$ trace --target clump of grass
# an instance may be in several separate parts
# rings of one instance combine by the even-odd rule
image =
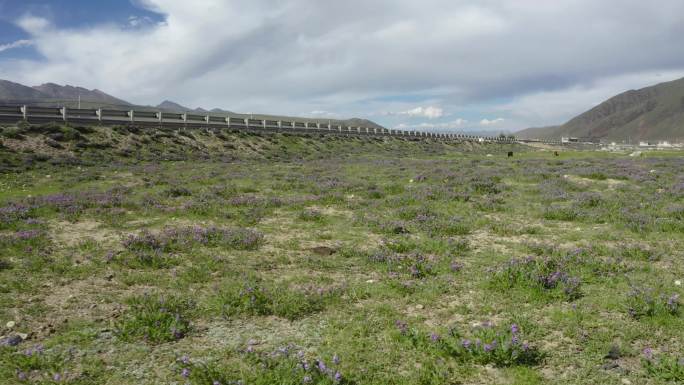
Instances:
[[[429,350],[433,349],[447,356],[455,358],[461,361],[486,365],[490,364],[501,367],[538,365],[542,360],[544,356],[538,349],[525,340],[518,324],[513,324],[506,328],[494,327],[491,323],[487,322],[474,328],[468,335],[463,335],[455,329],[450,329],[447,333],[442,335],[434,332],[428,334],[409,328],[405,322],[397,321],[396,326],[402,338],[409,340],[416,348]]]
[[[191,329],[189,317],[195,306],[193,301],[173,296],[147,295],[133,297],[128,300],[129,309],[123,318],[116,326],[116,333],[118,337],[127,342],[135,342],[142,340],[155,344],[178,340],[187,335]]]
[[[46,348],[42,345],[35,345],[28,348],[20,348],[0,347],[0,378],[4,379],[3,383],[14,384],[87,384],[102,383],[103,369],[102,361],[80,354],[77,348],[62,349],[55,347]]]
[[[432,222],[424,225],[432,236],[436,235],[447,236],[467,235],[471,233],[472,224],[464,218],[458,217],[451,217],[451,218],[439,221]]]
[[[305,209],[301,211],[300,211],[298,215],[298,219],[308,222],[323,222],[325,219],[324,215],[318,210],[314,209]]]
[[[220,365],[216,363],[207,363],[192,359],[186,356],[180,358],[177,367],[178,376],[186,383],[197,385],[211,385],[250,384],[258,385],[285,384],[297,385],[302,384],[318,384],[322,385],[343,384],[353,384],[339,370],[340,358],[336,355],[330,360],[325,360],[321,358],[311,359],[306,357],[304,351],[296,349],[292,346],[281,347],[271,352],[258,352],[251,344],[244,349],[238,351],[236,359],[226,365]]]
[[[633,286],[631,290],[627,295],[626,304],[627,311],[630,316],[636,319],[646,317],[650,317],[674,315],[678,315],[680,310],[681,305],[679,299],[679,295],[675,293],[667,294],[660,290],[649,287],[641,287]]]
[[[63,360],[61,356],[55,353],[47,353],[42,345],[38,345],[22,351],[12,351],[7,348],[1,348],[0,361],[1,367],[6,368],[5,379],[15,378],[19,383],[36,383],[42,381],[52,381],[54,377],[61,378],[62,364]],[[5,372],[5,370],[0,370],[0,373]],[[15,372],[10,374],[9,370]]]
[[[573,206],[561,205],[552,205],[547,207],[543,214],[543,218],[548,220],[569,221],[575,221],[579,215],[577,211]]]
[[[237,250],[255,250],[263,243],[263,235],[255,230],[247,229],[231,229],[211,227],[205,228],[199,226],[184,228],[168,228],[158,233],[152,233],[146,230],[137,235],[131,235],[123,240],[123,245],[127,252],[124,256],[124,262],[131,267],[144,267],[163,268],[175,265],[179,262],[170,253],[189,250],[195,245],[210,247],[222,247]]]
[[[616,254],[621,257],[625,259],[652,262],[657,261],[662,257],[652,249],[636,244],[631,245],[624,245],[618,248]]]
[[[407,273],[413,278],[418,279],[436,275],[435,263],[438,257],[434,256],[428,256],[415,252],[404,254],[393,252],[387,249],[382,249],[369,256],[369,261],[385,265],[389,273],[393,274]]]
[[[0,229],[5,229],[10,228],[14,225],[19,221],[28,218],[30,208],[22,204],[12,203],[0,208]]]
[[[489,195],[477,200],[474,207],[481,211],[488,212],[495,212],[502,211],[506,208],[505,203],[505,199],[499,195]]]
[[[293,320],[301,318],[305,316],[322,310],[330,303],[340,296],[337,288],[321,288],[313,290],[301,290],[291,289],[285,285],[269,283],[255,277],[250,277],[243,280],[231,280],[218,289],[217,295],[213,298],[212,305],[215,310],[226,317],[243,314],[255,316],[264,316],[273,315]]]
[[[175,186],[168,189],[163,192],[164,195],[170,197],[175,197],[190,196],[192,195],[192,191],[184,187],[179,186]]]
[[[469,185],[473,191],[479,194],[495,195],[500,193],[503,189],[503,185],[500,183],[501,179],[499,176],[491,175],[479,175],[471,178]]]
[[[648,375],[653,378],[664,381],[679,383],[684,382],[684,357],[679,357],[663,354],[656,356],[650,348],[645,348],[643,354],[642,365]]]
[[[571,259],[555,257],[535,257],[531,256],[522,259],[514,258],[496,268],[490,270],[490,285],[499,290],[505,290],[516,287],[532,289],[539,294],[547,297],[560,298],[571,301],[581,297],[581,281],[579,277],[573,275]]]

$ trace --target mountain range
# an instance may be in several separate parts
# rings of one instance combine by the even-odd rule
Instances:
[[[156,106],[139,106],[107,94],[97,89],[92,90],[68,85],[62,86],[52,83],[48,83],[38,86],[30,87],[17,83],[0,79],[0,103],[15,104],[28,104],[44,106],[65,106],[73,108],[80,105],[84,108],[96,108],[100,107],[117,108],[137,108],[147,110],[161,110],[167,112],[185,112],[225,114],[234,114],[234,112],[217,108],[210,110],[199,108],[192,109],[170,100],[166,100]],[[379,128],[384,128],[380,125],[365,119],[352,118],[341,122],[353,126],[363,126]],[[269,115],[257,115],[261,116],[271,116]]]
[[[613,97],[561,125],[536,128],[530,128],[514,133],[518,138],[557,139],[563,136],[567,137],[590,138],[618,141],[630,141],[634,142],[644,140],[652,141],[659,140],[684,141],[684,78],[636,90],[629,90]]]
[[[684,78],[636,90],[629,90],[611,98],[561,125],[530,128],[514,133],[518,138],[529,139],[558,139],[563,136],[618,141],[664,140],[684,141]],[[138,106],[96,89],[90,90],[82,87],[49,83],[31,87],[5,80],[0,80],[0,103],[25,104],[34,104],[46,106],[64,105],[72,107],[94,108],[98,107],[156,109],[171,112],[186,112],[228,114],[233,112],[216,108],[210,111],[200,108],[189,108],[172,101],[166,100],[156,106]],[[353,126],[383,127],[369,120],[353,118],[343,122]]]

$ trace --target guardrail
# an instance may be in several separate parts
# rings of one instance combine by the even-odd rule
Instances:
[[[514,138],[495,136],[475,136],[460,134],[397,130],[376,127],[352,126],[339,121],[324,121],[308,119],[300,119],[274,120],[274,118],[261,118],[190,113],[179,113],[145,110],[93,109],[83,109],[63,107],[44,107],[25,105],[18,106],[0,105],[0,121],[9,122],[25,121],[31,123],[68,122],[79,124],[114,125],[128,124],[132,125],[165,127],[182,129],[191,128],[219,129],[224,128],[253,131],[292,132],[304,133],[313,132],[341,135],[359,135],[388,136],[412,138],[427,138],[482,142],[512,143],[517,142]]]

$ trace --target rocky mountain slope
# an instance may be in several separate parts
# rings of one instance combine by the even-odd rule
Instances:
[[[632,142],[642,140],[661,140],[684,141],[684,78],[637,90],[630,90],[613,97],[562,125],[542,128],[532,128],[517,132],[516,136],[523,138],[558,139],[563,136],[600,138],[606,140],[631,140]]]

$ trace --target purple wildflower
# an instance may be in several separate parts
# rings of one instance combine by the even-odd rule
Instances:
[[[340,363],[340,359],[338,355],[336,353],[333,357],[333,362],[336,366],[337,365]]]
[[[408,326],[406,322],[400,320],[396,320],[398,321],[395,321],[395,326],[399,329],[400,333],[404,335],[407,334],[408,330]]]
[[[451,271],[454,272],[458,272],[462,270],[464,266],[462,263],[458,262],[452,262],[450,266]]]
[[[440,340],[440,336],[436,333],[432,332],[430,336],[430,338],[432,342],[436,342]]]
[[[491,344],[485,344],[483,349],[484,349],[485,352],[491,352],[494,348],[495,347]]]
[[[465,340],[462,340],[462,346],[467,349],[469,349],[471,345],[471,341],[467,339],[463,339]]]
[[[188,378],[190,374],[190,370],[187,368],[183,368],[181,372],[181,374],[184,378]]]
[[[312,382],[312,380],[310,376],[304,376],[303,380],[302,381],[303,384],[308,384]]]
[[[517,334],[519,331],[519,326],[516,324],[512,324],[511,327],[511,333],[513,334]]]
[[[62,378],[61,374],[57,373],[56,372],[53,376],[53,381],[58,382],[60,382]]]
[[[340,372],[336,372],[334,376],[334,382],[337,383],[341,382],[342,378],[342,376]]]
[[[328,369],[324,362],[322,360],[318,360],[317,364],[318,368],[318,370],[322,373],[328,372],[327,371]]]
[[[648,348],[643,349],[643,351],[642,352],[646,359],[651,360],[653,359],[653,353],[652,349],[647,347]]]

